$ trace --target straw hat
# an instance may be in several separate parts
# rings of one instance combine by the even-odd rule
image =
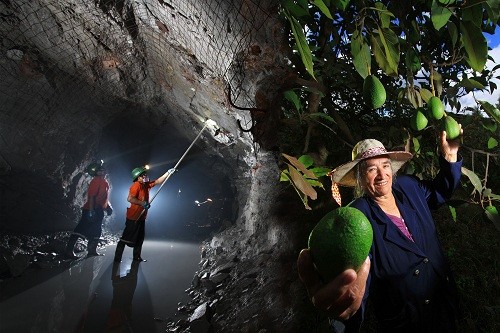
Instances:
[[[358,142],[354,147],[352,153],[352,161],[341,165],[336,168],[329,173],[333,183],[345,186],[352,187],[356,187],[356,176],[354,172],[354,167],[361,161],[374,157],[385,155],[391,158],[393,173],[395,173],[409,160],[414,156],[410,153],[405,151],[394,151],[388,152],[380,141],[373,139],[368,139]]]

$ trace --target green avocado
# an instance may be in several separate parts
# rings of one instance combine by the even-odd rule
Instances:
[[[446,132],[447,140],[452,140],[457,138],[460,134],[460,127],[456,120],[450,116],[449,115],[444,118],[443,123],[443,128]]]
[[[422,130],[427,126],[428,122],[428,120],[420,108],[416,110],[411,119],[410,124],[413,129],[417,131],[421,131]]]
[[[375,109],[381,107],[385,103],[386,97],[386,92],[384,87],[380,80],[376,76],[372,75],[368,75],[364,80],[363,87],[363,95],[365,103],[371,108]]]
[[[357,272],[367,257],[373,241],[373,232],[372,227],[369,221],[363,213],[357,209],[352,207],[340,207],[328,213],[318,222],[309,235],[308,244],[316,269],[324,281],[330,281],[346,269],[351,268]]]
[[[429,115],[434,119],[439,120],[445,115],[444,106],[442,102],[438,97],[434,96],[432,96],[429,100],[427,104],[428,106]]]

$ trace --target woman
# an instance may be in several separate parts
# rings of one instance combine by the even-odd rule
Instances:
[[[456,293],[451,273],[440,246],[431,212],[449,199],[460,180],[462,161],[458,159],[459,139],[446,141],[446,132],[441,132],[439,140],[441,155],[439,159],[440,171],[433,180],[423,181],[413,176],[405,175],[395,178],[395,174],[403,164],[412,158],[411,153],[400,151],[388,152],[379,141],[371,139],[359,142],[353,149],[353,160],[336,168],[331,174],[333,183],[357,188],[359,197],[350,204],[364,213],[372,224],[374,237],[369,256],[358,272],[348,269],[326,285],[322,282],[315,271],[309,249],[302,250],[298,259],[299,276],[304,283],[315,306],[329,314],[334,331],[356,332],[360,329],[368,298],[373,305],[380,332],[456,332]]]

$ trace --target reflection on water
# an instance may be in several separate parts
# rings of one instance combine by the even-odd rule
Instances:
[[[112,273],[111,276],[113,291],[113,297],[107,319],[106,326],[106,332],[124,332],[131,331],[132,305],[132,301],[137,285],[137,275],[140,262],[136,261],[132,261],[129,269],[124,276],[120,276],[120,267],[121,263],[113,263]]]
[[[0,332],[18,333],[33,332],[87,332],[91,333],[108,332],[165,332],[166,324],[163,320],[174,317],[179,303],[187,303],[190,299],[185,290],[189,287],[199,263],[199,243],[188,243],[162,240],[164,241],[146,241],[142,251],[148,262],[135,262],[125,255],[121,263],[113,263],[114,246],[110,246],[105,249],[105,256],[85,258],[69,263],[64,270],[60,267],[43,269],[42,271],[54,270],[49,277],[37,271],[31,271],[18,278],[1,282],[6,283],[5,287],[21,290],[23,285],[30,287],[0,302]]]
[[[59,332],[81,332],[85,324],[90,306],[96,295],[94,291],[96,286],[92,284],[94,277],[99,275],[104,262],[103,257],[93,257],[91,258],[78,260],[71,263],[69,269],[65,271],[61,274],[63,290],[63,301],[60,308],[58,306],[57,298],[52,302],[53,306],[47,308],[54,313],[51,317],[59,317],[61,321]]]

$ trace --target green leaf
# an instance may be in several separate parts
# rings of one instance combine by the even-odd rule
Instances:
[[[479,82],[473,79],[464,78],[459,84],[459,86],[465,87],[467,92],[470,92],[476,89],[477,89],[481,90],[485,88],[485,86]]]
[[[351,53],[354,58],[361,50],[364,43],[364,38],[361,32],[361,30],[357,29],[355,29],[351,37]]]
[[[325,119],[335,124],[336,122],[332,117],[327,115],[327,114],[320,112],[316,112],[318,113],[310,113],[309,116],[321,118]]]
[[[350,1],[351,0],[332,0],[332,3],[333,5],[341,10],[345,10]]]
[[[378,15],[381,23],[381,27],[385,28],[389,28],[390,24],[391,17],[395,17],[394,16],[391,12],[387,10],[386,6],[381,2],[375,2],[375,6],[378,10]]]
[[[308,168],[313,165],[314,161],[312,157],[309,155],[303,155],[299,157],[298,161],[302,163],[306,168]]]
[[[322,189],[324,189],[324,187],[322,183],[320,181],[316,180],[306,179],[307,182],[313,187],[318,187]]]
[[[301,112],[302,110],[302,106],[300,102],[300,100],[298,96],[294,91],[290,90],[284,92],[284,96],[286,100],[290,101],[295,107],[297,111]]]
[[[455,47],[459,38],[459,34],[457,26],[451,21],[450,20],[447,26],[452,42],[453,47]]]
[[[287,181],[291,181],[288,175],[288,170],[283,170],[280,175],[280,181],[283,182]]]
[[[310,169],[316,176],[317,178],[322,177],[328,174],[331,170],[330,168],[320,167],[315,167]]]
[[[491,137],[490,137],[488,141],[488,149],[492,149],[498,146],[498,142],[495,138]]]
[[[400,56],[400,51],[399,46],[400,48],[399,40],[396,34],[391,29],[387,28],[380,29],[381,33],[380,35],[382,44],[384,45],[385,55],[389,64],[389,65],[392,70],[396,75],[398,71],[398,67]]]
[[[360,74],[363,79],[369,75],[371,67],[371,57],[369,45],[366,43],[364,38],[360,31],[356,30],[352,35],[351,44],[351,53],[353,56],[353,61],[356,71]]]
[[[413,142],[413,146],[414,150],[417,155],[420,153],[420,144],[419,140],[415,137],[413,137],[412,142]]]
[[[490,120],[482,122],[482,127],[487,130],[491,132],[491,133],[495,133],[498,127],[496,122],[492,121],[488,121]]]
[[[449,20],[452,14],[451,10],[447,8],[440,5],[439,4],[436,0],[433,0],[431,8],[431,18],[433,25],[436,30],[440,30]]]
[[[478,101],[479,103],[482,107],[485,112],[493,119],[497,122],[500,123],[500,110],[488,102],[486,101]]]
[[[488,206],[485,210],[485,214],[489,220],[493,222],[494,226],[496,227],[499,232],[500,230],[500,215],[498,212],[498,211],[495,206]]]
[[[287,0],[282,2],[284,9],[288,10],[292,16],[298,18],[303,17],[305,16],[310,17],[310,15],[306,8],[304,8],[294,3],[293,0]]]
[[[478,193],[482,193],[482,191],[483,187],[479,178],[474,172],[464,167],[461,167],[461,173],[468,177],[475,189]]]
[[[496,0],[488,0],[482,5],[485,6],[485,7],[489,17],[490,21],[494,22],[498,22],[500,18],[500,1]]]
[[[433,96],[432,92],[427,89],[423,88],[421,89],[420,90],[420,94],[423,100],[427,103],[429,99]]]
[[[379,66],[387,75],[396,76],[397,74],[397,68],[399,61],[399,40],[395,34],[392,30],[385,28],[386,29],[381,29],[381,33],[375,30],[370,36],[372,48],[376,61]]]
[[[467,56],[466,58],[467,62],[471,68],[478,72],[482,72],[486,63],[488,54],[488,48],[486,39],[482,32],[480,28],[476,26],[471,22],[464,21],[460,23],[460,28],[462,36],[461,39],[466,51]]]
[[[379,67],[386,73],[389,74],[389,73],[393,74],[390,67],[384,54],[383,47],[379,36],[378,35],[371,34],[370,36],[371,46],[371,50]]]
[[[415,20],[412,20],[409,29],[407,38],[410,43],[410,44],[414,45],[418,43],[420,39],[420,28],[418,24]]]
[[[296,46],[298,50],[302,60],[307,72],[314,78],[315,78],[313,67],[312,54],[308,44],[304,33],[303,28],[298,21],[285,10],[285,13],[291,25],[292,32],[294,36],[296,42]]]
[[[462,21],[468,21],[474,24],[476,27],[481,28],[482,23],[483,19],[483,11],[482,4],[480,3],[472,4],[471,2],[471,4],[462,8]]]
[[[323,1],[321,0],[313,0],[312,3],[317,6],[320,10],[327,18],[332,19],[333,19],[332,15],[331,15],[330,11]]]
[[[410,47],[406,53],[405,58],[405,63],[407,68],[408,68],[414,73],[418,72],[421,68],[421,63],[417,53],[413,47]]]
[[[448,205],[450,212],[452,216],[453,221],[456,222],[457,222],[457,217],[456,208],[450,205]]]

